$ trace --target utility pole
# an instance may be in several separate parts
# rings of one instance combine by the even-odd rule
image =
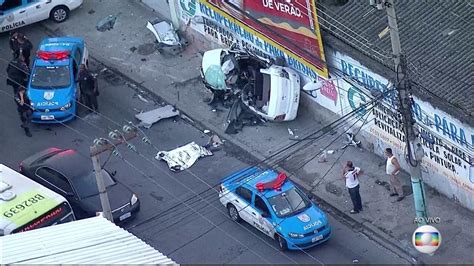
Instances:
[[[371,0],[370,4],[380,10],[385,8],[388,18],[388,22],[394,60],[395,72],[397,77],[395,83],[398,93],[399,107],[402,115],[402,119],[406,141],[408,164],[410,168],[411,181],[413,192],[416,215],[418,226],[425,225],[428,217],[421,167],[421,161],[423,156],[423,152],[415,131],[414,125],[415,123],[412,113],[412,109],[411,86],[407,71],[406,59],[401,50],[398,26],[394,3],[394,0]]]
[[[99,155],[106,151],[114,151],[117,146],[127,142],[129,140],[137,136],[136,130],[128,126],[124,126],[124,134],[118,134],[115,132],[110,132],[109,135],[113,140],[101,139],[94,139],[94,145],[90,147],[90,154],[92,161],[99,193],[102,209],[105,218],[112,222],[113,222],[113,217],[107,192],[107,188],[106,188],[102,173],[102,168],[100,162]]]
[[[178,12],[176,5],[177,5],[177,0],[168,0],[169,7],[172,24],[174,28],[174,29],[178,30],[180,27],[179,17]]]

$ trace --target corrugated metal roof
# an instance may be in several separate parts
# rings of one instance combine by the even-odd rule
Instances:
[[[474,99],[473,74],[474,43],[472,31],[472,27],[474,20],[474,0],[462,1],[416,1],[403,0],[394,2],[398,20],[402,48],[408,59],[410,71],[410,78],[417,84],[442,98],[446,104],[460,108],[468,115],[474,116]],[[385,10],[377,10],[370,6],[368,0],[349,0],[347,4],[341,6],[329,5],[329,1],[318,1],[318,15],[321,28],[329,32],[347,44],[387,66],[393,69],[393,61],[391,57],[391,45],[389,33],[380,39],[378,35],[388,24]],[[419,96],[423,97],[422,93],[418,92]]]
[[[1,264],[21,263],[34,264],[152,264],[176,264],[176,263],[135,236],[123,229],[115,225],[102,217],[96,217],[53,226],[38,229],[21,233],[0,237],[1,259]]]

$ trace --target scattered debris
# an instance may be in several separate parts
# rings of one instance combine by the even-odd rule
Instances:
[[[357,259],[353,259],[353,261],[351,262],[355,263],[359,263],[359,260]]]
[[[385,181],[381,181],[377,179],[375,182],[375,183],[384,187],[385,187],[386,190],[390,191],[390,185]]]
[[[167,53],[172,55],[176,55],[183,51],[188,44],[188,43],[185,39],[181,37],[177,30],[175,30],[172,24],[166,21],[159,21],[149,22],[149,20],[146,27],[153,33],[156,38],[157,44],[157,48],[160,53]]]
[[[143,55],[149,55],[155,52],[156,51],[156,47],[155,44],[151,43],[147,43],[145,44],[139,45],[138,50],[138,54]]]
[[[170,105],[165,105],[167,106],[160,107],[153,110],[141,113],[135,115],[136,118],[140,120],[139,126],[142,126],[146,128],[150,128],[153,124],[163,119],[173,117],[179,115],[179,112],[174,106]]]
[[[321,163],[327,162],[327,152],[326,150],[322,150],[322,152],[318,157],[318,162]]]
[[[88,14],[94,14],[95,12],[95,10],[91,9],[88,11]]]
[[[228,124],[226,128],[225,133],[230,134],[236,134],[240,130],[246,125],[257,125],[261,124],[265,121],[256,114],[254,113],[239,99],[237,99],[232,106],[227,116],[227,122]]]
[[[294,132],[289,128],[288,129],[288,133],[292,136],[294,136]]]
[[[199,158],[207,156],[213,156],[212,152],[205,148],[193,142],[170,151],[159,151],[154,159],[166,161],[168,165],[170,170],[176,172],[184,170],[192,166]]]
[[[149,101],[140,94],[137,94],[137,97],[142,101],[146,103],[149,103]]]
[[[205,145],[203,147],[213,152],[220,150],[222,145],[224,144],[222,140],[217,136],[219,135],[213,134],[209,139],[208,143]]]
[[[134,46],[128,49],[133,53],[138,49]]]
[[[334,154],[335,150],[327,150],[327,154]]]
[[[108,16],[102,19],[97,23],[96,28],[98,31],[103,32],[113,29],[114,26],[117,18],[117,16],[112,15],[108,15]]]
[[[144,58],[139,59],[143,62],[148,61],[146,60],[148,59]]]
[[[346,136],[347,140],[341,148],[342,149],[344,149],[349,146],[360,147],[361,141],[357,141],[355,140],[355,136],[352,131],[348,130],[350,129],[345,128],[346,132]]]
[[[211,132],[210,130],[206,129],[202,132],[205,134],[207,134]]]

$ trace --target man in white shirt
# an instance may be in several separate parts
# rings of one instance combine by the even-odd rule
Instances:
[[[359,213],[362,209],[361,196],[360,198],[359,187],[360,189],[359,183],[358,176],[363,174],[363,171],[358,167],[354,167],[352,161],[347,161],[343,169],[343,174],[342,176],[345,180],[346,186],[350,195],[353,205],[353,209],[349,213],[354,214]]]
[[[403,200],[404,196],[403,187],[398,175],[400,171],[401,167],[396,157],[394,156],[391,148],[386,148],[385,151],[385,157],[387,158],[386,167],[386,172],[388,176],[389,174],[389,179],[392,193],[390,195],[391,197],[396,196],[398,196],[396,202]]]

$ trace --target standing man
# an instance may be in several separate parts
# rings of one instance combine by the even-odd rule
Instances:
[[[392,192],[389,196],[398,196],[397,201],[401,201],[405,197],[404,194],[401,182],[399,178],[399,173],[401,168],[399,163],[396,157],[394,156],[391,148],[386,148],[385,151],[385,157],[387,158],[386,167],[386,173],[388,174]]]
[[[29,69],[24,60],[24,57],[21,55],[17,58],[12,59],[7,67],[7,85],[9,85],[13,87],[13,91],[15,95],[18,93],[18,90],[20,86],[24,86],[26,87],[28,79],[29,73]]]
[[[358,167],[354,167],[352,161],[347,161],[344,167],[342,176],[345,180],[346,186],[348,189],[353,206],[353,209],[349,213],[354,214],[359,213],[362,209],[361,197],[359,191],[359,187],[360,189],[359,183],[358,176],[363,174],[363,171]]]
[[[25,135],[29,137],[32,137],[32,135],[29,128],[29,125],[31,121],[32,113],[33,111],[31,106],[31,102],[26,93],[26,90],[24,86],[20,85],[17,93],[15,96],[15,100],[17,104],[17,110],[20,116],[20,119],[22,123],[21,126],[24,130],[25,131]]]
[[[13,58],[14,59],[18,58],[19,54],[19,52],[17,48],[16,50],[17,45],[18,41],[17,43],[18,32],[14,31],[10,31],[9,36],[9,45],[12,52]]]
[[[80,64],[80,70],[78,79],[79,85],[81,92],[82,98],[84,99],[84,103],[90,111],[98,112],[98,103],[97,98],[98,94],[98,90],[95,79],[91,73],[89,72],[84,64]]]
[[[33,49],[33,45],[32,44],[25,35],[21,33],[17,33],[16,41],[13,46],[14,53],[18,53],[21,57],[22,54],[24,56],[24,60],[26,64],[29,68],[30,64],[30,62],[31,50]]]

